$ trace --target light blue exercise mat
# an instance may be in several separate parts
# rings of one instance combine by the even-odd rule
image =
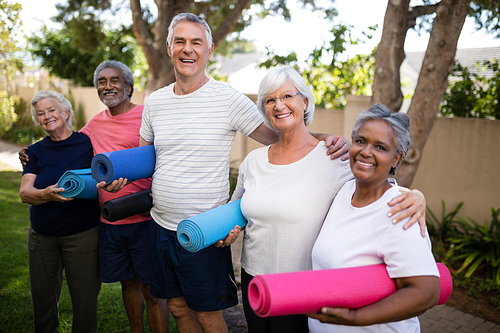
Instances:
[[[191,252],[196,252],[215,243],[220,240],[224,239],[233,228],[237,225],[243,229],[247,223],[240,210],[240,203],[241,199],[239,199],[184,220],[179,223],[177,230],[177,238],[182,247]]]
[[[91,171],[90,167],[86,169],[69,170],[64,173],[60,178],[57,184],[58,188],[63,188],[66,190],[60,193],[61,196],[70,198],[87,199],[97,199],[98,195],[98,191],[96,187],[97,183],[92,177]]]
[[[91,166],[92,172],[92,176],[98,183],[104,181],[108,184],[120,178],[125,178],[129,181],[133,181],[138,179],[149,178],[153,176],[156,159],[155,149],[153,145],[139,147],[97,154],[92,160]]]

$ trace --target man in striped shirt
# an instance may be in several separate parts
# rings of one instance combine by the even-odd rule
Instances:
[[[156,145],[156,164],[152,187],[154,207],[150,213],[154,221],[151,247],[152,255],[151,294],[157,297],[168,299],[168,305],[180,332],[228,332],[221,310],[238,304],[236,285],[232,265],[230,247],[219,247],[211,246],[195,253],[188,252],[179,245],[176,236],[177,225],[183,220],[226,203],[229,195],[229,155],[237,130],[267,146],[277,141],[277,133],[264,125],[261,115],[251,100],[231,87],[206,76],[206,66],[214,48],[210,28],[204,20],[196,15],[184,13],[174,17],[168,30],[167,49],[175,70],[176,82],[151,94],[145,104],[140,133],[140,145]],[[348,146],[346,138],[318,135],[327,140],[327,145],[337,142],[333,150],[341,149],[333,155],[339,156],[346,152]],[[122,179],[111,184],[107,190],[118,190],[126,180]],[[240,233],[232,230],[232,234],[235,238]]]

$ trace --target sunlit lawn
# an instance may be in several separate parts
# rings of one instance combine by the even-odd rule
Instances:
[[[33,322],[30,291],[29,286],[27,235],[29,224],[29,205],[21,203],[18,193],[21,177],[21,172],[10,171],[9,167],[0,162],[0,333],[33,332]],[[99,323],[99,332],[130,332],[128,321],[121,297],[121,288],[119,283],[103,284],[100,294],[98,311]],[[71,325],[72,319],[69,293],[66,283],[64,283],[60,304],[60,325],[58,330],[62,333],[71,332]],[[171,317],[170,322],[170,332],[178,332]],[[150,331],[147,326],[146,331]]]

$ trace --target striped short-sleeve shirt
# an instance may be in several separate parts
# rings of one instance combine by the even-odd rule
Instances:
[[[226,84],[211,79],[205,85],[191,94],[177,96],[173,92],[173,84],[158,90],[149,96],[145,105],[140,133],[143,139],[154,143],[157,157],[152,187],[154,207],[151,212],[152,218],[164,228],[175,231],[180,221],[226,203],[229,189],[229,155],[237,130],[247,137],[264,121],[252,100]]]

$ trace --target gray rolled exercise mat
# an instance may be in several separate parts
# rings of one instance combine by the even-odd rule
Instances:
[[[153,206],[152,201],[150,197],[151,189],[146,189],[138,192],[114,199],[107,201],[103,204],[101,211],[104,218],[109,221],[112,222],[139,214],[148,212]]]

